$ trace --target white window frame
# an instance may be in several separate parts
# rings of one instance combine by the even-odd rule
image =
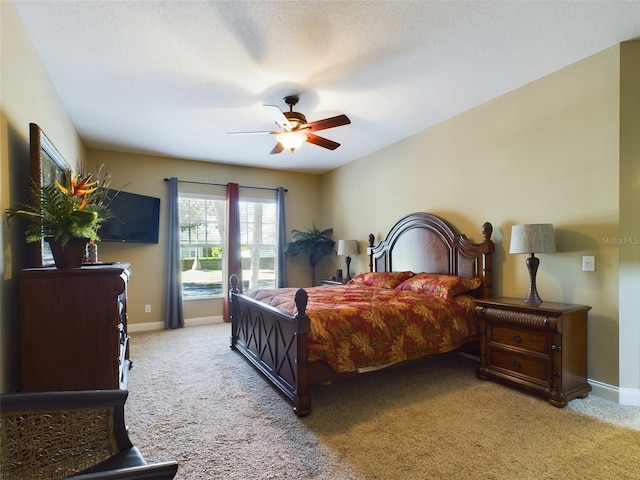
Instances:
[[[277,203],[275,198],[241,195],[240,200],[241,246],[241,256],[243,260],[243,267],[248,261],[251,265],[250,269],[243,268],[243,282],[245,291],[260,287],[275,288],[276,283],[278,263],[277,254],[277,229],[278,225],[277,210]],[[183,300],[218,298],[222,297],[225,293],[222,288],[224,274],[224,262],[220,261],[220,275],[207,275],[207,271],[200,270],[197,258],[191,270],[183,270],[181,274],[181,282],[183,290]],[[258,230],[252,229],[248,217],[247,204],[258,203],[269,206],[273,221],[267,223],[267,232],[262,228]],[[221,195],[197,193],[181,192],[179,196],[180,211],[182,211],[181,200],[189,198],[207,200],[222,201],[226,205],[226,197]],[[265,251],[273,257],[273,270],[267,268],[260,269],[262,255]],[[224,233],[226,229],[226,225],[222,228],[223,236],[219,239],[220,244],[208,242],[201,248],[220,247],[221,257],[224,257]],[[220,282],[220,288],[218,292],[210,291],[216,287],[207,288],[205,285],[212,281],[215,286]],[[181,266],[183,262],[184,245],[182,241],[183,233],[181,226]],[[212,227],[209,224],[205,229],[205,236]],[[203,285],[199,294],[198,282]],[[259,256],[251,256],[252,252],[257,252]],[[226,215],[223,215],[222,222],[226,221]],[[192,285],[185,290],[185,284]],[[180,217],[180,224],[183,225],[183,219]],[[191,282],[184,281],[190,278]],[[215,220],[210,223],[215,225]],[[265,226],[264,222],[260,225]]]

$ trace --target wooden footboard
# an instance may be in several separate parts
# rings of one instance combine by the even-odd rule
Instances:
[[[240,294],[238,287],[239,278],[235,274],[230,277],[231,289],[232,333],[231,338],[231,348],[240,352],[292,401],[296,415],[305,416],[310,413],[309,380],[307,374],[307,338],[310,328],[310,320],[306,314],[307,294],[303,289],[297,289],[295,296],[297,315],[291,317],[276,309]]]

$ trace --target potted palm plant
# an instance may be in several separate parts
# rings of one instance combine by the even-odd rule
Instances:
[[[27,242],[39,242],[44,238],[50,244],[56,266],[60,268],[76,268],[81,266],[86,246],[89,241],[99,240],[98,230],[102,222],[112,216],[107,204],[107,196],[109,189],[110,175],[104,173],[102,166],[97,173],[70,175],[66,186],[56,182],[41,188],[31,187],[31,203],[20,208],[5,210],[8,218],[17,217],[26,219],[27,223],[25,234]]]
[[[319,230],[314,223],[311,229],[306,231],[292,230],[292,234],[291,241],[284,246],[284,251],[292,256],[303,255],[308,256],[311,269],[311,285],[315,285],[315,268],[318,262],[324,257],[335,252],[335,241],[331,239],[333,232],[333,228]]]

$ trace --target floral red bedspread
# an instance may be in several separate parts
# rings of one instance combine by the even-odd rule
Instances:
[[[456,349],[478,334],[478,328],[473,313],[474,305],[473,298],[467,295],[456,295],[449,299],[411,291],[354,284],[305,288],[309,298],[307,309],[311,327],[308,337],[308,352],[310,361],[326,361],[336,372],[349,372],[364,368],[377,367]],[[272,306],[290,315],[295,315],[294,295],[296,288],[254,290],[244,294]]]

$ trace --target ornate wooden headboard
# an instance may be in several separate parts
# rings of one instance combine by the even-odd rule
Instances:
[[[448,274],[466,277],[479,277],[483,285],[478,289],[477,296],[484,298],[492,296],[492,255],[496,248],[491,238],[493,227],[489,222],[483,223],[482,232],[485,240],[481,243],[473,243],[442,218],[428,213],[413,213],[398,221],[383,240],[376,247],[374,234],[369,234],[369,271],[406,271]]]

